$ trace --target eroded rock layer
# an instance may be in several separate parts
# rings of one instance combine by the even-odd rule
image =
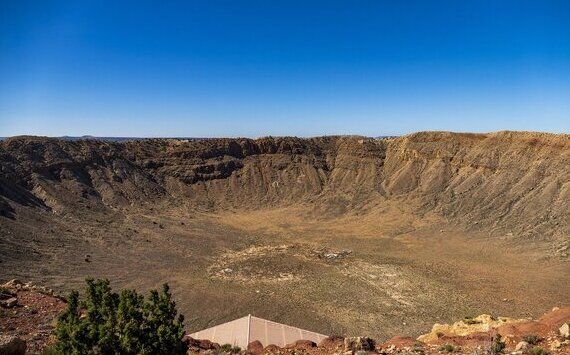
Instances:
[[[283,138],[183,140],[155,139],[115,143],[92,140],[70,141],[36,137],[15,137],[0,143],[0,209],[2,216],[14,218],[14,204],[35,206],[59,213],[78,208],[103,208],[171,200],[190,208],[215,210],[226,209],[255,209],[303,204],[312,207],[320,217],[347,214],[365,214],[382,205],[407,205],[416,214],[434,213],[450,222],[470,229],[551,241],[563,254],[570,228],[570,136],[539,133],[505,132],[486,134],[460,134],[440,132],[427,132],[389,139],[372,139],[359,137]]]

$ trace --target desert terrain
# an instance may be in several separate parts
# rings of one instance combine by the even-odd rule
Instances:
[[[424,132],[396,138],[345,137],[176,140],[172,139],[149,139],[119,142],[92,140],[67,141],[40,137],[13,137],[0,142],[0,282],[16,278],[52,287],[62,292],[81,287],[86,277],[107,277],[116,288],[129,287],[144,291],[168,281],[190,332],[250,314],[326,334],[367,335],[384,340],[399,334],[418,336],[434,325],[484,313],[534,319],[556,306],[568,306],[570,285],[570,135],[526,132],[502,132],[483,134]]]

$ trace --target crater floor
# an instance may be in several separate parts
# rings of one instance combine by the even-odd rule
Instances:
[[[382,339],[401,334],[420,335],[433,325],[483,313],[521,317],[537,316],[555,306],[564,305],[570,290],[570,276],[567,262],[560,258],[545,257],[542,251],[515,243],[507,237],[493,237],[453,230],[441,222],[427,221],[412,215],[402,216],[400,226],[394,219],[369,223],[354,217],[319,219],[310,217],[310,211],[299,208],[284,208],[261,211],[232,211],[216,213],[186,213],[174,206],[148,209],[128,208],[105,215],[104,224],[101,216],[79,215],[61,218],[48,212],[31,214],[25,223],[14,220],[3,223],[4,248],[12,246],[26,256],[2,262],[0,279],[18,278],[52,286],[61,291],[82,287],[84,277],[108,277],[115,287],[132,287],[142,290],[158,287],[163,282],[170,283],[181,311],[186,315],[188,330],[194,331],[250,313],[326,334],[367,334]],[[23,206],[17,213],[25,217],[28,208]]]

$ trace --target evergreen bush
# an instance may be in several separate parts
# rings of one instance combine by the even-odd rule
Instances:
[[[112,292],[109,281],[105,279],[93,280],[88,278],[84,298],[80,299],[78,291],[72,291],[68,298],[68,308],[59,316],[55,331],[57,341],[46,353],[54,355],[65,354],[75,355],[94,354],[123,354],[127,355],[176,354],[186,354],[187,347],[183,340],[184,335],[183,316],[177,314],[176,306],[167,284],[163,285],[162,292],[153,289],[147,298],[133,290],[124,290],[119,293]]]

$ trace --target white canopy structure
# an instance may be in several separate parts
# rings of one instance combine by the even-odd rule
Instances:
[[[318,343],[328,336],[313,332],[248,315],[244,317],[225,323],[190,334],[191,337],[197,339],[206,339],[221,345],[226,344],[230,344],[245,349],[249,343],[258,340],[265,346],[272,344],[282,347],[298,340],[309,340]]]

